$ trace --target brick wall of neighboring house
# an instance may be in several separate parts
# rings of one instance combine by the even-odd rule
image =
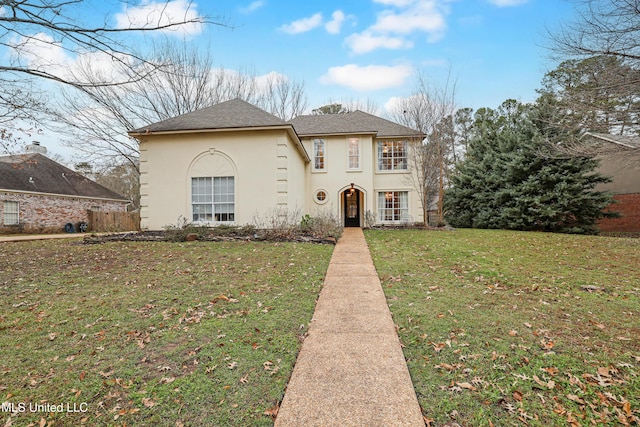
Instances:
[[[102,211],[121,212],[126,211],[126,203],[112,201],[69,197],[52,196],[41,194],[32,194],[5,192],[0,192],[0,233],[57,233],[64,232],[64,225],[71,222],[76,228],[78,223],[88,221],[88,210],[97,208]],[[19,225],[5,226],[4,215],[4,201],[13,201],[19,203]]]
[[[619,218],[605,219],[598,222],[599,229],[603,232],[640,232],[640,193],[635,193],[633,194],[620,194],[613,197],[618,202],[610,206],[608,209],[612,211],[620,212],[623,216]]]

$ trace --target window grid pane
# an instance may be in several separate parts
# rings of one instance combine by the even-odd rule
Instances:
[[[4,201],[3,207],[4,215],[4,225],[19,225],[19,203],[14,201]]]
[[[359,138],[350,138],[348,141],[348,157],[349,169],[360,169],[359,162]]]
[[[235,196],[234,177],[194,177],[192,180],[192,201],[193,221],[198,222],[229,222],[234,221],[235,217],[234,213],[235,209]]]
[[[314,169],[319,170],[325,170],[325,141],[322,139],[316,139],[313,141],[314,163]]]
[[[378,211],[381,221],[385,222],[406,220],[409,218],[408,207],[408,192],[404,191],[389,192],[378,192]]]
[[[407,146],[406,141],[378,141],[378,166],[379,170],[407,170]]]

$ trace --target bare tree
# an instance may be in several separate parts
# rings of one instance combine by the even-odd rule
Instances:
[[[264,81],[250,72],[215,69],[209,51],[177,43],[166,42],[154,46],[151,58],[154,63],[165,63],[164,67],[154,69],[142,80],[119,86],[91,86],[64,90],[62,100],[58,106],[56,122],[60,124],[60,131],[68,136],[64,142],[78,151],[81,157],[106,161],[110,164],[118,164],[125,160],[137,169],[138,141],[127,136],[127,132],[145,125],[167,119],[236,98],[267,107],[272,113],[284,115],[285,120],[304,106],[305,95],[303,85],[290,81],[281,75],[273,76]],[[88,64],[77,72],[83,73],[79,78],[88,81],[101,81],[100,70]]]
[[[567,23],[556,32],[551,32],[549,35],[552,42],[552,51],[562,58],[587,57],[601,55],[618,57],[623,60],[640,63],[640,4],[637,0],[568,0],[576,4],[576,16],[573,22]]]
[[[312,109],[312,114],[337,114],[358,111],[362,111],[374,115],[380,115],[380,109],[377,103],[373,100],[369,98],[365,99],[366,100],[352,98],[346,99],[342,99],[337,101],[330,98],[326,104],[313,110]]]
[[[307,108],[307,99],[304,88],[304,83],[293,81],[281,74],[272,73],[267,76],[263,86],[259,88],[259,96],[256,105],[276,116],[286,121],[288,121],[304,112]]]
[[[437,216],[436,221],[441,224],[444,220],[443,207],[444,192],[451,162],[449,158],[451,154],[451,133],[446,125],[449,117],[449,122],[455,110],[455,101],[456,85],[447,80],[444,86],[438,87],[430,85],[424,75],[418,74],[416,87],[412,95],[397,102],[394,108],[390,113],[392,120],[419,131],[426,136],[425,140],[412,141],[412,147],[409,158],[410,167],[412,172],[409,176],[410,184],[418,191],[423,211],[423,219],[426,225],[430,222],[429,213],[434,197],[437,196]]]
[[[0,2],[0,46],[7,48],[9,54],[0,63],[0,124],[8,135],[17,122],[42,122],[40,115],[48,111],[42,83],[51,82],[81,89],[97,87],[110,87],[141,80],[158,66],[135,52],[128,39],[133,33],[162,32],[186,26],[200,26],[211,22],[205,17],[198,15],[190,5],[182,16],[170,16],[167,10],[171,0],[160,2],[154,10],[148,10],[145,22],[139,23],[123,14],[119,22],[110,23],[106,16],[102,25],[90,26],[83,24],[87,21],[77,13],[83,7],[91,7],[92,0],[23,0]],[[68,73],[69,68],[60,57],[76,59],[87,56],[107,60],[117,72],[101,75],[99,79],[80,79],[81,75]],[[129,3],[125,0],[118,1],[125,11]]]

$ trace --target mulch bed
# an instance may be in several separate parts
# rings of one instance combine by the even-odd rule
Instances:
[[[255,232],[249,233],[245,233],[231,232],[222,234],[218,233],[188,233],[180,234],[170,231],[149,231],[106,234],[94,234],[83,237],[83,244],[95,244],[118,241],[137,241],[158,242],[162,241],[169,242],[208,241],[224,242],[231,241],[256,241],[279,242],[294,242],[324,244],[336,244],[337,239],[332,237],[319,237],[302,233],[279,233],[268,230],[256,230]]]

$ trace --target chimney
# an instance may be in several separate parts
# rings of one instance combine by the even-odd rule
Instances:
[[[25,148],[25,152],[28,153],[39,153],[46,156],[47,152],[47,148],[43,146],[37,141],[33,141],[32,144],[26,145]]]

